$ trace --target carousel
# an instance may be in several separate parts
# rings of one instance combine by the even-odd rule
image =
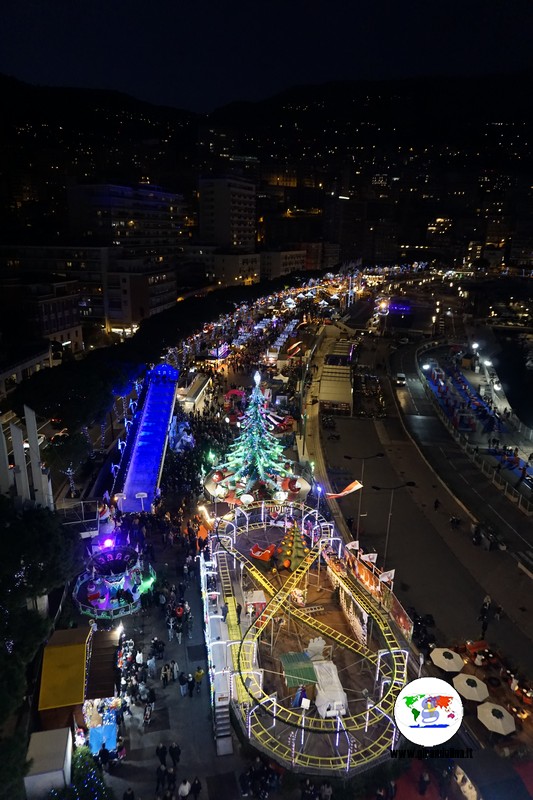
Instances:
[[[155,579],[155,573],[151,566],[143,562],[136,549],[128,545],[120,545],[111,534],[105,534],[91,542],[91,555],[86,566],[86,571],[79,576],[73,592],[73,598],[80,612],[96,618],[110,618],[119,617],[136,612],[142,606],[142,595],[149,591]]]

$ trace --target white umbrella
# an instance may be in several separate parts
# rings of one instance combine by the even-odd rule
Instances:
[[[510,734],[516,730],[516,725],[513,717],[504,707],[489,702],[485,702],[478,706],[477,711],[478,718],[485,726],[490,731],[504,735]]]
[[[448,672],[460,672],[464,665],[462,657],[453,651],[443,648],[436,648],[431,651],[430,657],[431,661],[438,667]]]
[[[477,679],[471,675],[465,673],[461,673],[453,677],[453,684],[456,690],[466,699],[481,702],[485,700],[489,695],[489,691],[487,686],[484,682]]]

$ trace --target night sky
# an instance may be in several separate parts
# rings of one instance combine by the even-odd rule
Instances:
[[[342,79],[395,78],[425,75],[465,75],[510,72],[533,66],[530,39],[533,28],[533,3],[529,0],[452,0],[440,4],[424,0],[369,0],[364,4],[354,0],[271,0],[260,2],[238,0],[62,0],[0,0],[0,71],[32,83],[116,89],[148,101],[204,112],[234,100],[260,100],[292,86]]]

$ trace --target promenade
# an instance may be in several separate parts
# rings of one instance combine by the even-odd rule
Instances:
[[[360,545],[379,554],[378,565],[382,567],[386,551],[386,568],[396,568],[395,591],[403,604],[434,615],[437,644],[452,645],[480,637],[479,609],[487,592],[505,610],[500,622],[491,621],[485,639],[508,655],[526,675],[533,675],[533,623],[528,605],[531,594],[530,578],[519,572],[511,551],[531,538],[530,521],[498,492],[453,439],[438,418],[415,369],[415,347],[406,346],[393,353],[387,370],[389,341],[369,338],[360,358],[382,378],[387,404],[387,417],[378,420],[335,417],[339,440],[331,440],[322,434],[316,396],[326,344],[321,347],[316,358],[318,368],[307,397],[308,414],[306,456],[315,462],[316,479],[326,490],[339,489],[364,472],[363,493],[351,495],[332,505],[335,519],[347,537],[354,535],[358,517]],[[223,756],[216,755],[207,685],[199,696],[181,698],[175,683],[163,690],[156,680],[157,703],[152,725],[144,731],[139,707],[125,721],[128,757],[108,779],[119,797],[130,784],[139,798],[155,796],[156,744],[177,741],[182,749],[178,779],[200,777],[205,800],[239,798],[238,776],[251,763],[233,735],[234,754]],[[165,661],[174,658],[186,673],[206,664],[201,625],[195,623],[192,640],[168,643]],[[146,651],[153,635],[167,637],[161,613],[154,608],[142,616],[124,619],[126,633]],[[471,543],[469,521],[484,520],[502,526],[509,541],[509,551],[485,551]],[[159,574],[173,571],[172,552],[156,542],[156,567]],[[194,585],[186,593],[196,621],[201,619],[200,594]],[[407,386],[397,389],[387,377],[401,370],[407,374]],[[459,529],[451,529],[449,521],[451,514],[463,519]],[[249,383],[247,376],[230,374],[230,382]],[[391,488],[412,480],[416,485],[395,490],[391,504]],[[353,518],[352,534],[345,523],[349,516]],[[384,458],[370,457],[384,452]],[[441,503],[435,511],[435,498]]]

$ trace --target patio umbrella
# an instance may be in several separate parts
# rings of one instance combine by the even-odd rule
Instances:
[[[478,718],[485,726],[490,731],[504,735],[510,734],[516,730],[516,726],[515,721],[511,714],[503,707],[489,702],[483,702],[477,709],[477,714]]]
[[[443,648],[436,648],[431,651],[430,657],[431,661],[438,667],[448,672],[460,672],[464,665],[462,657],[453,651]]]
[[[452,681],[455,688],[465,699],[480,702],[484,701],[489,695],[488,688],[485,683],[466,673],[462,673],[455,676]]]

